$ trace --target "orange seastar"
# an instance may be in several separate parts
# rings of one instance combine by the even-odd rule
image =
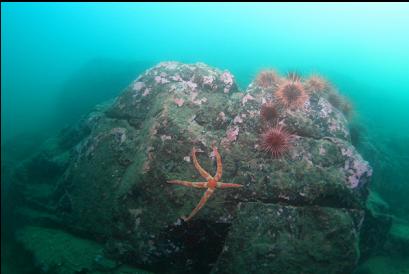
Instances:
[[[196,150],[193,146],[192,151],[192,155],[193,163],[195,167],[202,177],[206,179],[206,182],[193,182],[177,180],[171,180],[167,181],[168,183],[181,185],[189,187],[200,188],[207,188],[206,192],[205,192],[197,206],[196,206],[188,217],[182,217],[185,221],[189,221],[205,204],[217,187],[222,189],[227,188],[234,188],[243,187],[243,185],[231,183],[224,183],[219,181],[222,176],[222,162],[221,157],[216,147],[212,145],[213,151],[217,161],[217,169],[216,173],[214,177],[212,176],[201,167],[196,157]]]

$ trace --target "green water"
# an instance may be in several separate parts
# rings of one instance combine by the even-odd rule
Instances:
[[[9,253],[1,258],[10,266],[4,273],[29,273],[31,257],[29,253],[21,263],[12,262],[13,254],[21,254],[21,249],[10,240],[13,231],[3,229],[8,222],[7,201],[8,178],[14,167],[35,151],[42,142],[66,126],[74,123],[95,105],[116,96],[141,72],[160,61],[173,60],[188,63],[203,62],[232,72],[243,91],[262,68],[274,68],[283,73],[294,70],[303,75],[318,73],[323,75],[339,88],[340,92],[349,98],[354,107],[353,126],[363,145],[358,145],[361,153],[375,167],[372,186],[389,205],[391,213],[397,220],[409,220],[409,4],[405,3],[291,4],[246,4],[122,3],[86,4],[60,3],[1,3],[1,72],[2,212],[2,235],[9,240],[1,246]],[[370,273],[409,273],[409,265],[397,253],[390,257],[381,255],[369,260],[363,271]],[[377,154],[365,149],[369,144],[376,149]]]

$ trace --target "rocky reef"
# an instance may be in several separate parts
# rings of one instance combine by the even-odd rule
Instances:
[[[67,128],[46,143],[41,151],[23,164],[15,173],[13,180],[13,194],[20,200],[22,207],[38,213],[29,215],[26,210],[19,210],[20,217],[33,226],[53,226],[95,240],[102,246],[104,259],[136,266],[153,272],[181,273],[351,273],[360,259],[359,238],[364,217],[372,169],[351,144],[348,120],[349,110],[333,86],[316,76],[305,79],[293,73],[283,78],[272,71],[262,74],[244,91],[240,91],[234,76],[229,72],[213,68],[201,63],[185,64],[174,62],[163,62],[145,72],[136,79],[113,101],[98,106],[77,125]],[[189,214],[202,197],[204,190],[168,184],[168,180],[176,179],[197,182],[204,181],[194,167],[191,151],[195,146],[198,159],[204,169],[213,174],[216,170],[216,158],[211,146],[216,146],[222,158],[223,169],[222,182],[244,185],[240,188],[217,189],[201,210],[187,223],[181,217]],[[290,137],[282,153],[273,154],[266,151],[262,137],[269,129],[278,127],[286,131]]]

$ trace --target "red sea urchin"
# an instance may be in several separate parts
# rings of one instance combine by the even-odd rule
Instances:
[[[278,113],[277,109],[271,102],[267,102],[267,103],[262,104],[260,111],[260,115],[263,121],[270,122],[278,118]]]
[[[301,81],[301,75],[297,72],[295,71],[291,71],[287,73],[287,79],[293,81]]]
[[[263,149],[265,151],[272,154],[272,156],[276,158],[280,157],[287,152],[291,144],[292,135],[285,130],[282,125],[276,125],[275,127],[267,129],[261,136],[261,146]]]
[[[304,88],[303,84],[298,80],[284,80],[278,87],[275,95],[279,102],[285,107],[292,109],[299,108],[303,106],[306,101],[309,97]]]
[[[342,102],[340,106],[340,109],[346,118],[349,119],[351,118],[353,110],[353,107],[351,103],[348,99],[344,97]]]
[[[322,77],[318,75],[313,75],[309,77],[306,82],[306,89],[311,93],[318,92],[322,92],[328,88],[328,84],[327,80]]]
[[[338,92],[330,92],[327,99],[330,104],[334,107],[338,109],[340,109],[340,107],[342,103],[342,99]]]
[[[274,70],[264,70],[260,72],[257,77],[256,80],[257,85],[265,89],[275,86],[279,79],[279,78],[277,74]]]

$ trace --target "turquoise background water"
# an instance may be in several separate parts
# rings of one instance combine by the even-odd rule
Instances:
[[[374,186],[391,205],[393,213],[403,218],[409,217],[409,173],[409,3],[282,3],[274,4],[248,3],[232,4],[198,3],[107,3],[99,4],[81,3],[1,3],[1,113],[2,162],[10,161],[8,165],[2,163],[2,171],[9,172],[16,162],[11,160],[29,154],[44,140],[62,128],[76,121],[96,104],[119,94],[139,73],[160,61],[172,60],[190,63],[201,62],[232,71],[243,91],[262,68],[275,68],[282,73],[295,70],[306,76],[312,73],[322,74],[338,87],[341,93],[349,98],[355,109],[353,122],[372,146],[379,150],[377,157],[361,151],[374,167]],[[5,183],[2,176],[2,191]]]
[[[100,96],[101,91],[91,86],[83,92],[79,92],[87,82],[87,76],[97,83],[100,76],[105,82],[106,95],[118,94],[143,68],[162,60],[176,60],[184,62],[204,62],[233,72],[243,89],[261,68],[273,67],[282,72],[295,69],[303,73],[318,72],[332,80],[344,94],[350,96],[361,116],[377,128],[390,132],[403,131],[408,132],[409,102],[409,4],[346,4],[309,4],[305,3],[267,4],[186,4],[182,3],[152,4],[143,3],[101,4],[22,4],[2,4],[1,30],[2,106],[2,137],[8,138],[29,130],[48,130],[58,128],[76,107],[74,103]],[[63,103],[68,96],[68,106]],[[69,97],[70,92],[77,96]]]

